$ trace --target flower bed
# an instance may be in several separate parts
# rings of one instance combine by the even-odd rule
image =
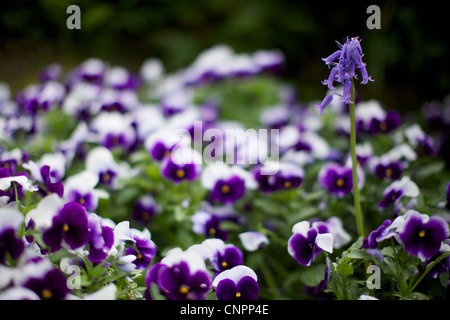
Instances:
[[[301,102],[295,90],[280,78],[285,57],[277,50],[240,54],[221,44],[201,53],[189,67],[168,75],[159,59],[147,59],[136,76],[122,66],[113,66],[92,57],[66,73],[57,63],[44,68],[36,84],[31,84],[13,96],[5,83],[0,88],[0,299],[174,299],[178,300],[333,299],[438,299],[446,297],[449,278],[449,230],[450,174],[443,158],[438,153],[449,132],[448,103],[425,104],[425,118],[413,121],[374,99],[362,100],[358,97],[355,67],[360,72],[362,84],[370,85],[358,38],[351,38],[324,62],[331,67],[326,99],[314,108],[314,102]],[[334,81],[343,85],[335,89]]]

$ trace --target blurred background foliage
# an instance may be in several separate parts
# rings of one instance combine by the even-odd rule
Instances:
[[[282,77],[298,89],[301,100],[305,102],[322,99],[327,88],[319,82],[328,77],[328,71],[321,59],[338,49],[335,41],[343,42],[346,36],[360,36],[369,74],[377,80],[364,87],[357,86],[362,99],[376,98],[381,101],[387,109],[395,109],[401,112],[416,110],[426,101],[435,100],[442,101],[449,92],[450,80],[448,57],[449,48],[447,14],[441,2],[398,2],[390,0],[371,2],[329,2],[269,0],[109,0],[16,0],[2,3],[0,15],[0,81],[9,83],[14,93],[28,84],[36,82],[39,70],[53,62],[58,62],[68,71],[89,57],[98,57],[114,65],[123,65],[133,72],[138,72],[140,66],[146,58],[157,57],[162,60],[167,71],[172,72],[189,65],[201,51],[219,43],[229,44],[238,52],[252,52],[259,49],[280,49],[285,55],[287,62]],[[381,9],[381,30],[369,30],[366,26],[366,21],[370,15],[365,11],[370,4],[377,4]],[[68,30],[65,21],[71,15],[65,12],[70,4],[77,4],[81,10],[81,30]]]

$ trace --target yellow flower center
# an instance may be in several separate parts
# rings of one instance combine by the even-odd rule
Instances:
[[[235,296],[238,298],[241,297],[241,293],[239,292],[237,292]]]
[[[423,236],[424,238],[426,234],[425,230],[423,230],[419,232],[419,237],[423,238]]]
[[[142,254],[138,254],[137,257],[138,259],[142,259],[143,255],[142,257]]]
[[[381,131],[386,131],[388,128],[388,126],[386,122],[384,121],[382,121],[379,126]]]
[[[223,261],[221,264],[221,266],[225,268],[226,267],[228,266],[227,262]]]
[[[223,185],[221,188],[222,193],[225,193],[226,194],[230,192],[230,187],[227,185]]]
[[[176,172],[176,176],[179,178],[183,178],[185,175],[185,174],[184,170],[180,169],[179,168]]]
[[[110,179],[111,178],[109,174],[108,173],[104,173],[102,176],[103,181],[108,182]]]
[[[166,150],[163,155],[163,157],[167,158],[168,157],[172,154],[171,153],[169,150]]]
[[[69,226],[66,224],[64,224],[63,229],[64,233],[65,232],[69,231]]]
[[[183,285],[181,286],[180,287],[179,291],[181,294],[185,294],[189,293],[189,288],[187,286]]]
[[[290,181],[286,181],[284,184],[284,187],[287,189],[291,188],[292,184]]]
[[[84,198],[79,198],[78,202],[82,205],[86,204],[85,203],[85,202]]]
[[[393,173],[392,169],[388,168],[385,173],[387,177],[391,177]]]
[[[342,187],[344,184],[344,180],[341,178],[339,178],[336,182],[336,184],[338,187]]]
[[[42,298],[45,299],[51,299],[53,295],[52,296],[52,292],[48,289],[43,289],[41,295],[42,293]]]
[[[215,235],[216,233],[216,229],[212,228],[209,229],[209,234],[211,235]]]

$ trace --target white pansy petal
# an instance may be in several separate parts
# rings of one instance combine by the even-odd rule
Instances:
[[[330,233],[325,233],[323,234],[318,234],[316,238],[316,245],[323,250],[329,253],[332,253],[333,251],[334,236]]]
[[[292,228],[292,232],[301,234],[306,237],[309,229],[310,229],[310,223],[307,221],[303,221],[296,223]]]

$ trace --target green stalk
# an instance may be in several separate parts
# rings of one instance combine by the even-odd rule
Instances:
[[[350,141],[352,165],[352,174],[353,186],[354,204],[356,221],[357,231],[359,237],[364,237],[364,233],[363,218],[361,209],[359,191],[357,177],[357,169],[356,146],[356,132],[355,109],[355,102],[354,85],[352,80],[351,89],[351,101],[349,105],[350,109],[350,125],[351,129],[350,136]]]

